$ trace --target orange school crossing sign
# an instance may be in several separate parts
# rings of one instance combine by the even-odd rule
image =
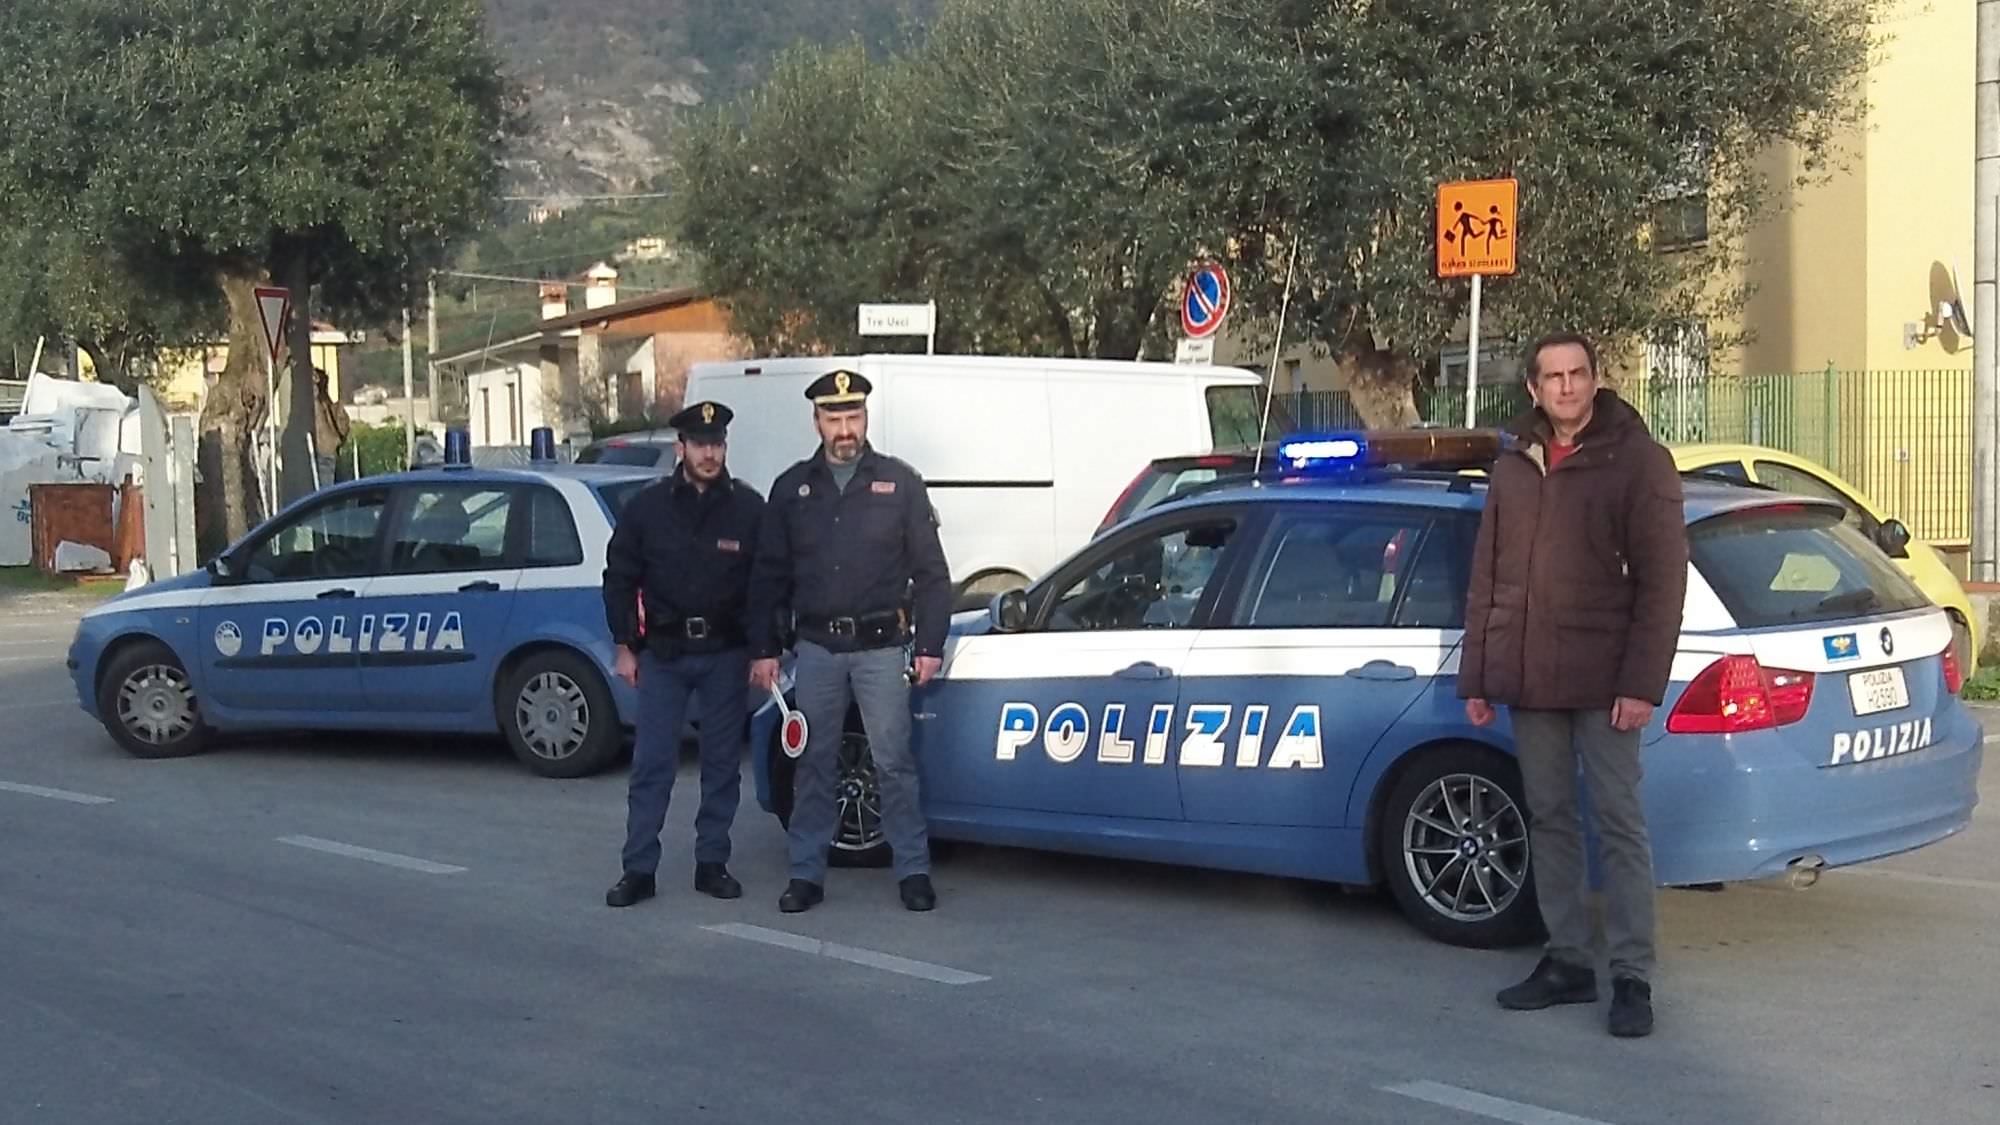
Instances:
[[[1510,275],[1516,272],[1517,233],[1515,224],[1518,187],[1515,178],[1445,183],[1439,186],[1437,213],[1437,268],[1440,278]]]

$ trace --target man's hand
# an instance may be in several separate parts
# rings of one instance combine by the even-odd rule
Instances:
[[[630,648],[620,645],[616,649],[614,672],[622,681],[637,689],[639,676],[639,658]]]
[[[760,658],[752,661],[749,668],[749,681],[751,685],[763,691],[770,691],[776,684],[779,674],[779,661],[775,658]]]
[[[1654,705],[1646,701],[1625,697],[1618,697],[1614,703],[1611,715],[1611,722],[1614,729],[1623,732],[1641,729],[1648,724],[1654,711]]]
[[[916,674],[915,684],[920,687],[928,684],[941,668],[941,658],[933,656],[917,656],[914,660],[914,667]]]
[[[1479,727],[1483,727],[1492,723],[1496,717],[1496,711],[1487,700],[1482,698],[1472,698],[1465,701],[1465,711],[1468,721]]]

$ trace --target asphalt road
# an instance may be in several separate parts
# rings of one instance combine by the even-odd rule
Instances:
[[[1421,940],[1383,900],[1292,882],[990,849],[963,849],[938,865],[939,911],[917,916],[901,910],[889,872],[833,872],[827,904],[801,917],[775,911],[785,874],[781,833],[746,794],[733,864],[747,897],[719,903],[689,889],[693,778],[685,772],[670,819],[661,898],[622,912],[603,907],[622,836],[623,773],[561,783],[528,777],[497,742],[324,737],[238,740],[195,760],[131,760],[75,708],[61,663],[76,611],[56,601],[0,600],[0,1123],[131,1124],[774,1122],[1322,1122],[1562,1125],[2000,1121],[2000,876],[1986,859],[2000,850],[1990,769],[1986,805],[1968,833],[1923,852],[1825,878],[1809,892],[1768,885],[1664,894],[1656,1035],[1622,1042],[1603,1033],[1604,1007],[1503,1013],[1490,995],[1531,967],[1535,952],[1472,953]]]

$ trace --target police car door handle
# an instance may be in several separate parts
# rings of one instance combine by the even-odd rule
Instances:
[[[464,584],[458,588],[458,592],[498,592],[501,588],[498,583],[490,580],[478,580]]]
[[[319,599],[351,598],[356,596],[355,591],[348,588],[334,588],[322,591],[315,596]]]
[[[1417,674],[1414,668],[1382,660],[1372,660],[1345,673],[1346,677],[1374,681],[1399,681],[1413,679]]]
[[[1147,661],[1140,661],[1115,673],[1117,678],[1131,680],[1157,680],[1169,678],[1173,675],[1172,669]]]

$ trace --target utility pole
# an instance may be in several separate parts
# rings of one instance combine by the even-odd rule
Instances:
[[[438,351],[435,270],[427,277],[427,334],[426,375],[429,422],[436,424],[439,418],[436,375],[437,371],[436,358]]]
[[[402,337],[403,389],[406,406],[405,417],[406,445],[406,467],[413,465],[415,435],[414,404],[413,347],[410,310],[406,302],[402,312]]]
[[[1996,282],[2000,282],[2000,0],[1978,0],[1976,34],[1974,277],[1974,371],[1973,392],[1972,537],[1969,577],[1976,582],[1994,582],[2000,565],[2000,471],[2000,351],[2000,302]]]

